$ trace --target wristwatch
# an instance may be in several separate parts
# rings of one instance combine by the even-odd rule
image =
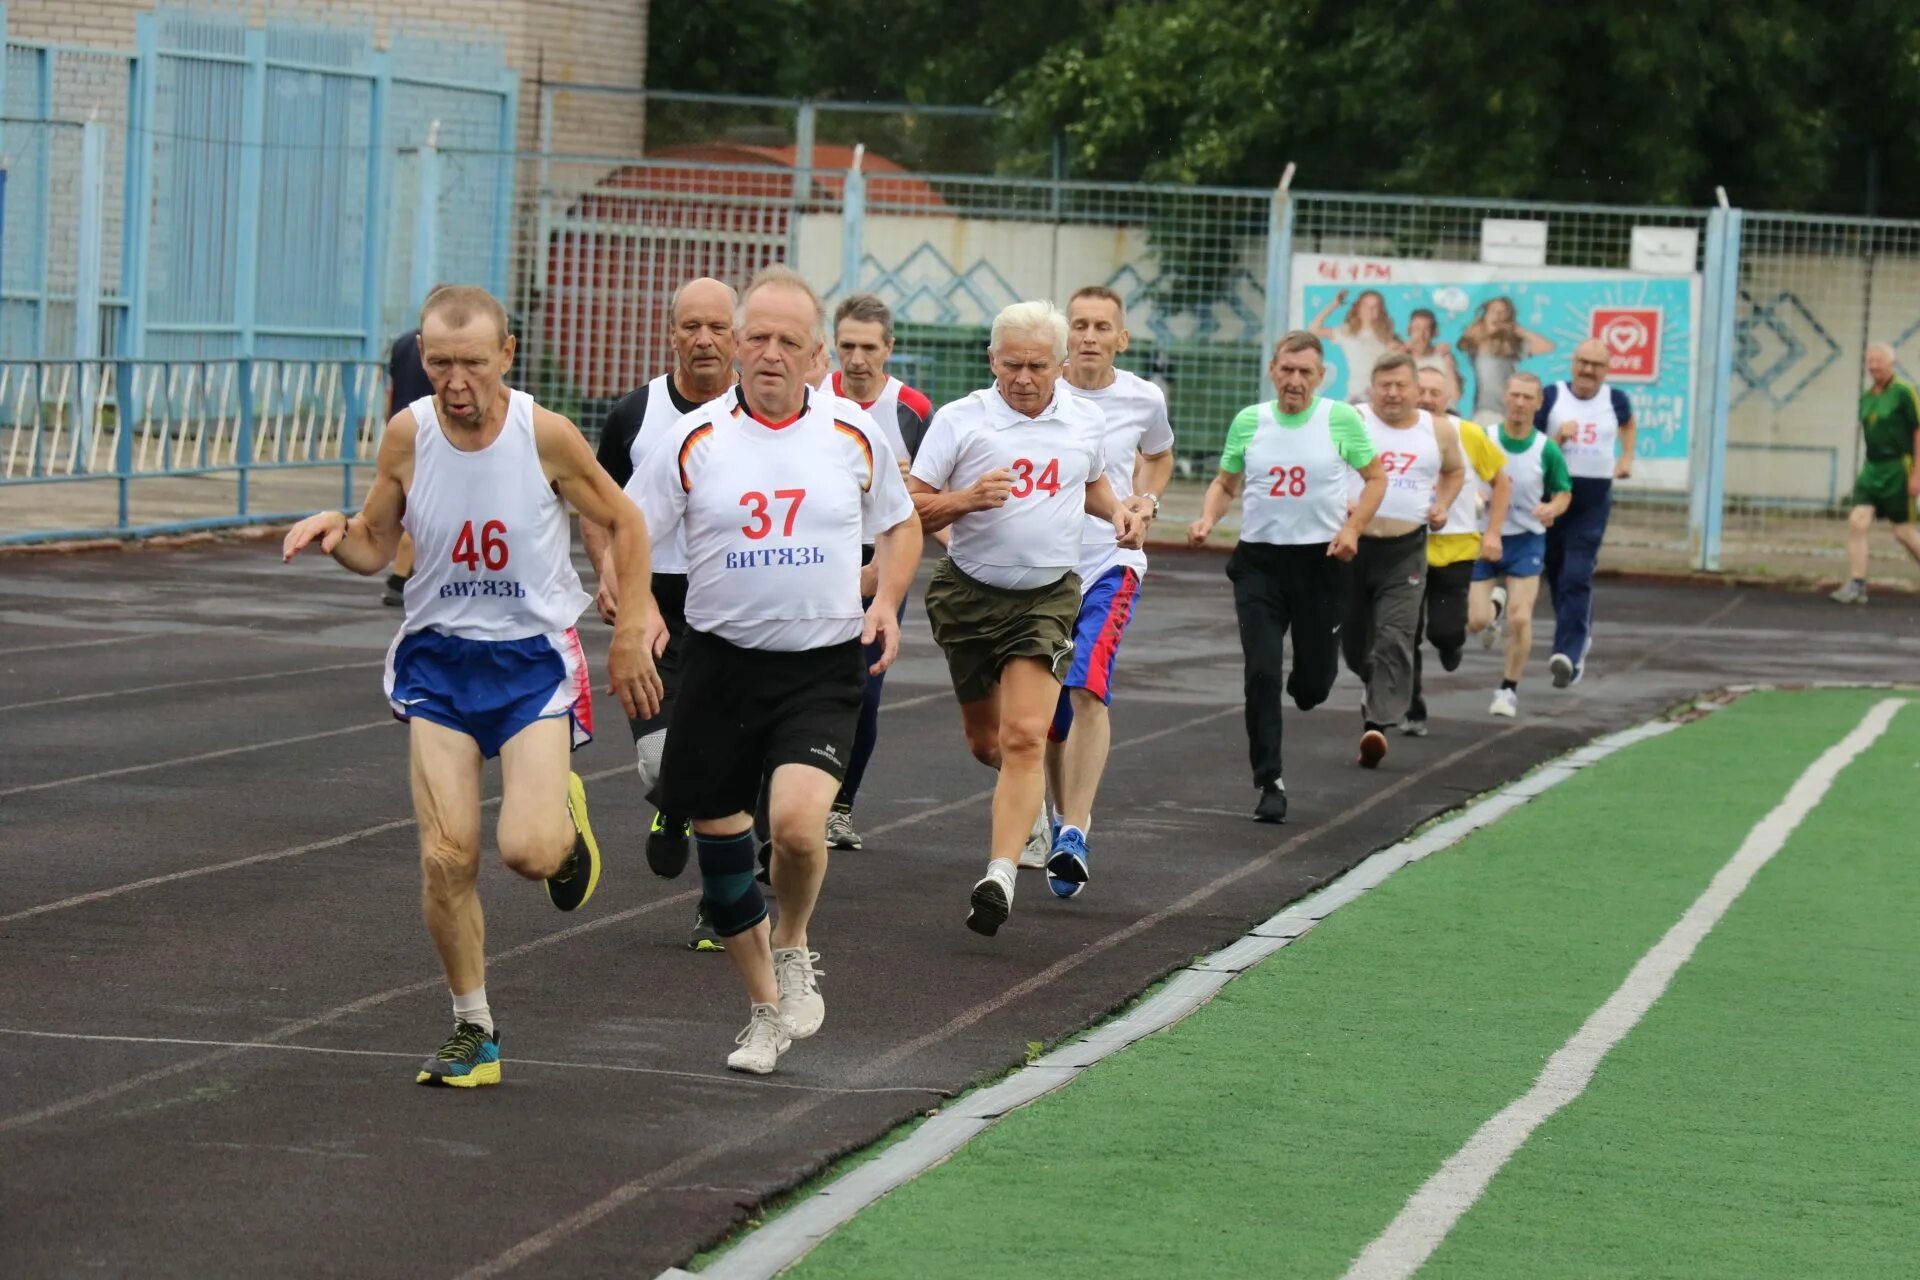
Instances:
[[[1159,496],[1151,492],[1144,492],[1141,496],[1146,497],[1152,505],[1150,519],[1157,519],[1161,508],[1161,502]]]

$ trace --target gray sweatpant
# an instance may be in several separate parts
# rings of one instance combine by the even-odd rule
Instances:
[[[1361,537],[1352,569],[1348,606],[1343,626],[1342,651],[1347,667],[1364,681],[1363,716],[1367,723],[1384,727],[1396,726],[1407,714],[1414,691],[1413,670],[1416,637],[1427,576],[1425,528],[1395,537]]]

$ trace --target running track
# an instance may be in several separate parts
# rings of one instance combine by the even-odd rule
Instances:
[[[744,1005],[725,959],[682,950],[696,883],[652,878],[638,853],[645,820],[617,707],[600,696],[602,738],[577,756],[610,869],[593,904],[567,918],[488,859],[489,992],[505,1036],[507,1086],[471,1094],[414,1087],[412,1069],[445,1034],[448,1001],[419,918],[403,732],[386,718],[377,669],[397,616],[378,605],[378,586],[315,560],[284,569],[269,544],[0,559],[0,1268],[8,1275],[646,1276],[689,1257],[782,1189],[1105,1012],[1436,813],[1582,741],[1725,682],[1911,679],[1920,668],[1920,607],[1883,598],[1864,611],[1788,594],[1602,583],[1592,678],[1565,694],[1546,688],[1542,635],[1517,724],[1485,717],[1495,660],[1473,648],[1459,674],[1434,676],[1432,738],[1400,740],[1378,774],[1351,767],[1359,691],[1345,677],[1329,707],[1288,719],[1291,826],[1250,824],[1235,631],[1219,558],[1160,552],[1121,656],[1113,760],[1094,830],[1095,880],[1081,900],[1059,904],[1026,872],[1012,923],[992,942],[963,929],[967,890],[981,868],[989,773],[969,760],[917,600],[859,815],[868,851],[836,856],[816,928],[829,1020],[766,1081],[723,1070]],[[584,633],[598,669],[608,633],[595,622]]]

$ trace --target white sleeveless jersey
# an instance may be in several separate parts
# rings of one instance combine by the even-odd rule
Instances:
[[[476,640],[514,640],[563,631],[573,626],[590,601],[571,562],[571,527],[566,508],[545,477],[536,444],[531,396],[513,389],[502,431],[490,445],[475,452],[456,449],[443,432],[430,397],[409,406],[417,425],[413,476],[401,524],[415,543],[415,571],[406,583],[403,634],[430,629]]]
[[[898,459],[906,459],[911,455],[901,431],[899,401],[904,384],[896,377],[889,375],[877,398],[869,405],[865,406],[865,411],[871,417]],[[847,399],[853,399],[836,389],[836,375],[828,379],[826,389]]]
[[[1014,476],[1010,499],[998,508],[965,513],[951,524],[950,557],[965,574],[992,586],[1023,590],[1059,581],[1079,564],[1083,542],[1086,486],[1102,476],[1104,420],[1098,410],[1075,394],[1063,378],[1056,385],[1052,403],[1031,420],[1008,405],[993,386],[941,407],[916,456],[910,474],[937,490],[962,491],[993,470],[1006,469]]]
[[[1425,526],[1432,507],[1441,465],[1441,454],[1430,414],[1419,410],[1415,424],[1406,428],[1392,428],[1376,415],[1370,406],[1361,406],[1360,413],[1386,473],[1387,488],[1375,518],[1402,520]],[[1356,497],[1362,485],[1356,474],[1350,492]]]
[[[1290,429],[1277,421],[1272,400],[1260,404],[1257,431],[1245,449],[1241,541],[1282,545],[1329,543],[1346,523],[1351,485],[1358,475],[1341,454],[1330,429],[1333,400],[1319,396],[1307,423]]]
[[[1473,465],[1473,459],[1466,449],[1465,432],[1461,427],[1461,419],[1448,415],[1462,441],[1461,446],[1468,473],[1459,492],[1448,509],[1446,522],[1438,534],[1449,535],[1485,532],[1482,528],[1484,507],[1491,497],[1491,485],[1479,477]]]
[[[641,425],[635,436],[630,450],[634,474],[639,472],[643,459],[684,415],[675,404],[670,373],[654,378],[648,385],[646,403]],[[651,570],[656,573],[684,575],[687,571],[687,553],[683,532],[665,540],[650,537]]]
[[[1592,398],[1583,400],[1576,397],[1568,382],[1554,384],[1546,414],[1546,433],[1559,444],[1570,476],[1593,479],[1611,479],[1614,475],[1619,428],[1625,420],[1620,407],[1626,403],[1624,396],[1603,383]],[[1573,428],[1565,441],[1560,441],[1560,432],[1569,423]]]
[[[690,626],[745,648],[788,652],[816,649],[858,638],[864,615],[859,588],[862,545],[914,515],[914,507],[885,437],[853,402],[811,389],[801,416],[781,427],[769,427],[745,411],[737,388],[681,419],[626,487],[654,529],[685,530],[689,558],[686,615]]]
[[[1506,450],[1506,470],[1511,477],[1512,488],[1509,507],[1502,529],[1502,536],[1545,532],[1545,526],[1534,516],[1534,508],[1544,500],[1545,480],[1544,458],[1548,441],[1545,435],[1534,430],[1526,451],[1516,454]]]

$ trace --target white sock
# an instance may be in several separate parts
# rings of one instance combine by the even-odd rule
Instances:
[[[495,1029],[488,1004],[484,984],[465,995],[453,994],[452,999],[454,1016],[456,1023],[464,1022],[476,1025],[491,1035]]]
[[[990,860],[986,874],[1001,884],[1005,892],[1008,902],[1012,902],[1017,871],[1017,863],[1013,860],[997,858]]]
[[[650,791],[659,779],[666,735],[666,730],[662,729],[641,738],[636,742],[636,755],[637,769],[643,793]]]

